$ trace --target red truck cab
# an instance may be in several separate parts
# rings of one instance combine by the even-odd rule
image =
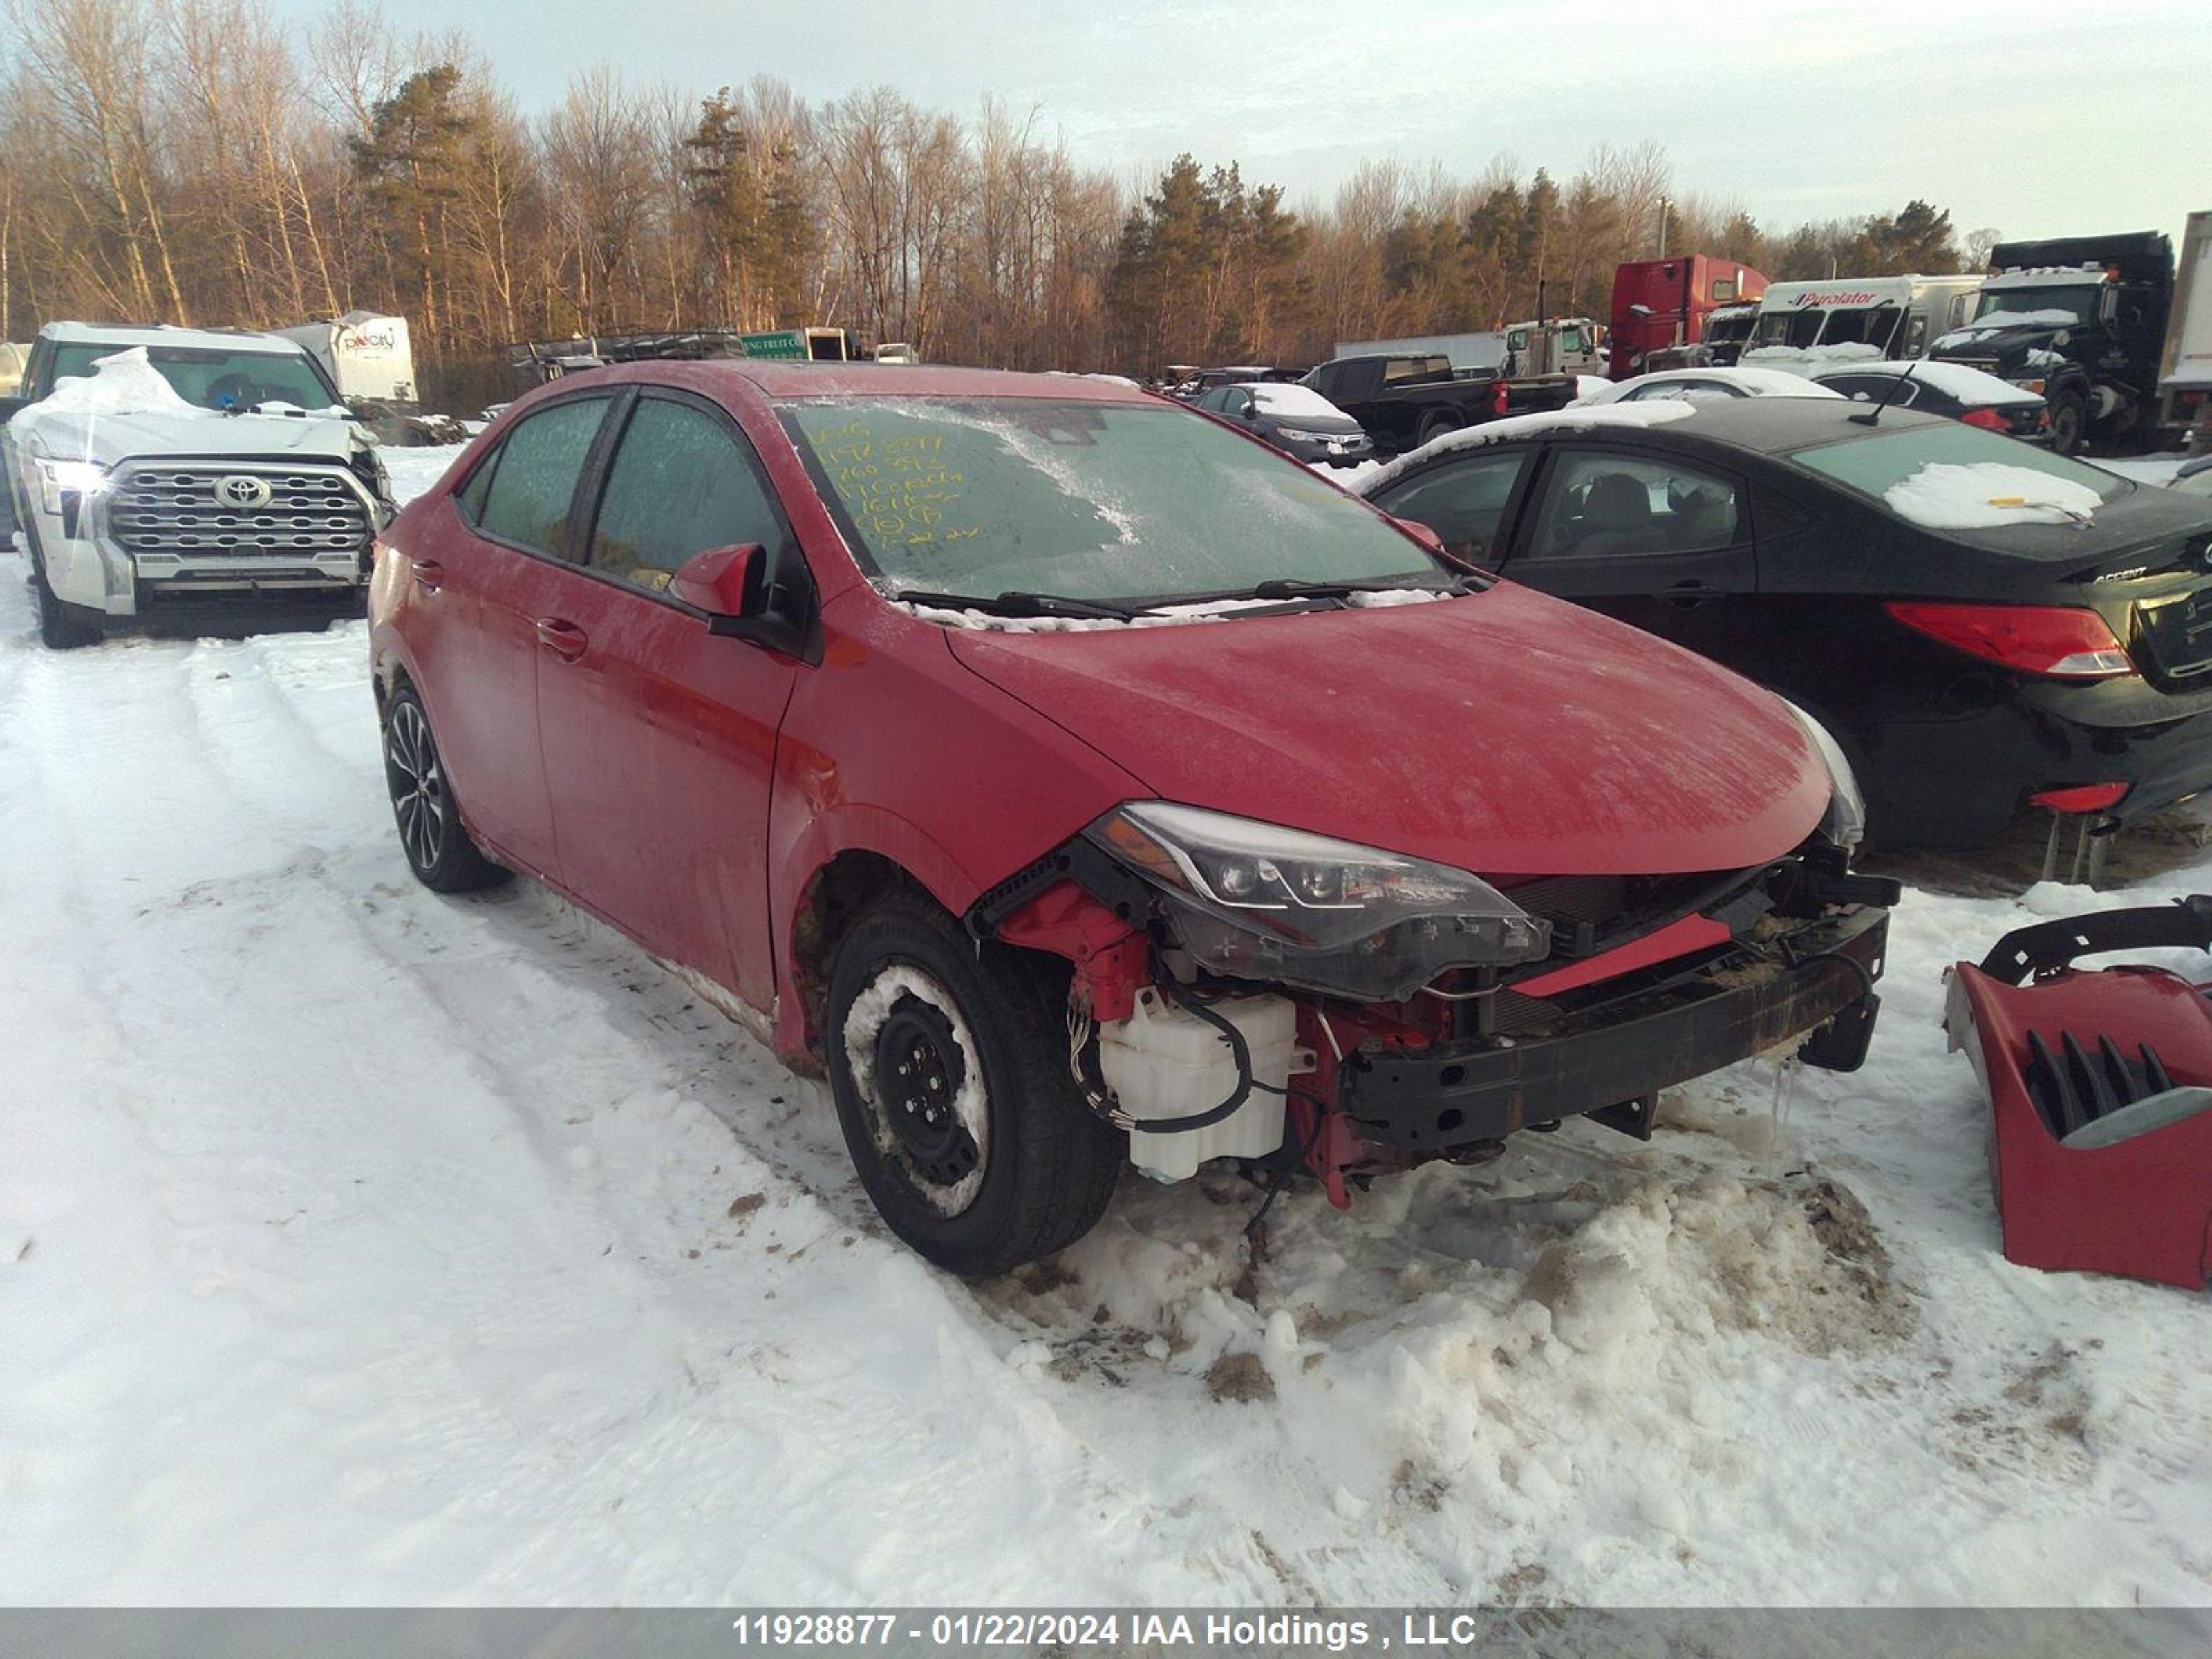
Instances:
[[[1612,300],[1609,373],[1613,380],[1624,380],[1656,366],[1645,361],[1653,353],[1698,343],[1705,337],[1705,319],[1717,307],[1758,300],[1768,283],[1764,274],[1740,262],[1692,253],[1669,258],[1622,263],[1617,266]]]

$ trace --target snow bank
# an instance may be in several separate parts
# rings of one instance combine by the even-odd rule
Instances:
[[[1342,481],[1350,492],[1368,497],[1411,469],[1444,453],[1556,431],[1584,431],[1603,427],[1643,428],[1687,417],[1697,412],[1692,404],[1667,398],[1625,404],[1571,404],[1561,410],[1510,416],[1452,431],[1370,471],[1362,471]]]
[[[1983,529],[2030,524],[2087,524],[2102,501],[2096,489],[2030,468],[1999,463],[1930,463],[1886,490],[1883,497],[1891,508],[1911,522],[1933,529]]]
[[[209,413],[180,397],[151,363],[147,349],[142,345],[95,361],[90,376],[74,376],[60,380],[48,397],[17,413],[15,421],[52,416],[100,416],[150,414],[198,417]]]

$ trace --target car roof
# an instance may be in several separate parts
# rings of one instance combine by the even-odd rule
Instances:
[[[106,325],[58,321],[46,325],[40,330],[40,337],[61,343],[116,344],[126,349],[142,345],[168,345],[202,349],[252,352],[303,356],[308,355],[300,343],[279,335],[245,330],[198,330],[164,325]]]
[[[1850,399],[1771,397],[1721,400],[1693,404],[1692,415],[1659,427],[1638,429],[1633,436],[1672,435],[1699,438],[1765,454],[1779,455],[1818,444],[1911,426],[1947,423],[1946,417],[1899,408],[1882,410],[1876,428],[1865,424],[1869,405]]]
[[[1067,401],[1157,405],[1167,400],[1130,386],[1072,373],[1033,374],[933,365],[821,362],[779,362],[756,358],[677,362],[637,361],[562,377],[560,385],[632,380],[696,386],[725,378],[744,381],[770,400],[872,396],[1054,398]]]

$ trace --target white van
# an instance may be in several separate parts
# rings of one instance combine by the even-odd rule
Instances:
[[[1741,363],[1808,374],[1856,360],[1899,360],[1922,357],[1937,337],[1966,320],[1984,278],[1979,275],[1908,276],[1770,283],[1760,301],[1759,315]]]

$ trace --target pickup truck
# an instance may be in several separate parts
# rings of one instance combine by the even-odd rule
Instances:
[[[1367,433],[1378,453],[1398,453],[1418,448],[1446,433],[1506,415],[1563,407],[1575,397],[1575,380],[1567,374],[1513,380],[1486,369],[1454,371],[1449,357],[1440,354],[1396,354],[1340,357],[1317,366],[1299,382],[1320,393]]]
[[[0,536],[11,532],[28,560],[45,644],[54,648],[94,644],[110,629],[161,611],[173,620],[238,616],[243,600],[331,614],[360,606],[373,538],[393,511],[374,437],[348,411],[322,367],[298,343],[273,334],[58,322],[43,327],[29,354],[19,398],[1,399]]]

